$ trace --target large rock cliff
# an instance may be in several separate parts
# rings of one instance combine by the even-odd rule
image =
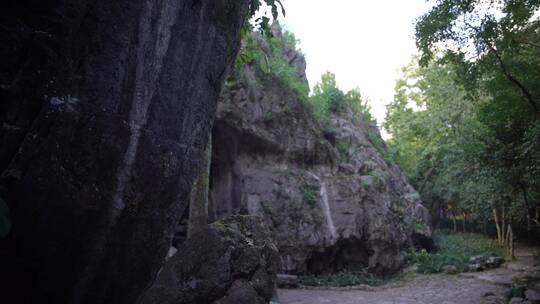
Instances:
[[[13,226],[10,236],[0,243],[2,302],[10,303],[135,303],[154,278],[169,248],[174,227],[187,202],[191,187],[200,167],[226,70],[236,56],[240,40],[240,30],[247,15],[250,1],[224,0],[55,0],[51,1],[7,0],[0,5],[0,196],[10,207]]]
[[[262,77],[259,65],[249,64],[240,69],[230,78],[222,95],[213,132],[213,154],[211,174],[211,216],[218,218],[232,214],[258,214],[272,230],[280,251],[282,271],[292,273],[317,273],[347,269],[351,270],[363,268],[381,274],[393,273],[404,265],[404,250],[410,246],[430,246],[431,236],[429,216],[418,195],[397,166],[384,159],[385,147],[376,126],[354,119],[349,111],[330,116],[329,126],[324,131],[311,114],[304,100],[283,81],[276,77]],[[305,82],[305,62],[302,55],[283,44],[283,55],[290,64],[297,67],[297,76]],[[264,42],[259,36],[258,40],[264,50]]]

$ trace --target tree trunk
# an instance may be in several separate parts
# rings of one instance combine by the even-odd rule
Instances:
[[[522,191],[526,213],[527,231],[531,231],[531,215],[528,198],[527,189],[525,185],[525,184],[520,182],[519,185]]]
[[[501,235],[503,244],[504,246],[504,239],[506,235],[506,228],[507,230],[506,223],[506,216],[504,200],[503,200],[502,204],[501,221],[501,230],[502,228]]]
[[[192,237],[191,236],[205,227],[208,221],[209,185],[210,171],[212,152],[212,137],[210,133],[202,165],[202,171],[195,182],[190,197],[190,204],[188,226],[188,237]]]
[[[500,225],[498,214],[496,208],[494,208],[493,211],[494,222],[495,222],[497,233],[497,239],[499,244],[501,245],[503,244],[503,240],[502,231]]]
[[[457,233],[457,222],[455,213],[452,213],[453,227],[454,234],[455,233]]]
[[[511,260],[515,258],[514,253],[514,237],[512,228],[510,224],[509,224],[507,228],[507,232],[505,240],[504,248],[506,249],[507,253]]]

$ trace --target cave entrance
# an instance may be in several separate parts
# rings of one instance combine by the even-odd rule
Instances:
[[[321,252],[313,252],[306,262],[306,273],[316,275],[334,273],[346,270],[349,271],[361,271],[368,267],[369,261],[369,257],[372,253],[366,248],[361,240],[354,238],[339,240],[337,243]]]

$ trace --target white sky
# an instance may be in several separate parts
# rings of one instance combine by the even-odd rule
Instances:
[[[414,37],[414,20],[430,8],[424,0],[283,0],[287,16],[279,21],[300,40],[300,48],[306,54],[308,79],[312,87],[326,70],[335,73],[339,87],[345,91],[357,87],[369,98],[372,106],[372,113],[380,124],[384,120],[385,104],[393,99],[395,81],[399,76],[398,70],[408,63],[411,57],[416,51]]]

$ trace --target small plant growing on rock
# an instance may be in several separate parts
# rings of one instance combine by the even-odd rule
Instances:
[[[347,160],[348,158],[348,152],[349,148],[347,144],[343,143],[338,143],[336,146],[336,147],[338,154],[339,160],[343,162]]]
[[[304,202],[313,207],[316,204],[318,197],[317,193],[311,189],[306,189],[305,191],[304,189],[303,198]]]

